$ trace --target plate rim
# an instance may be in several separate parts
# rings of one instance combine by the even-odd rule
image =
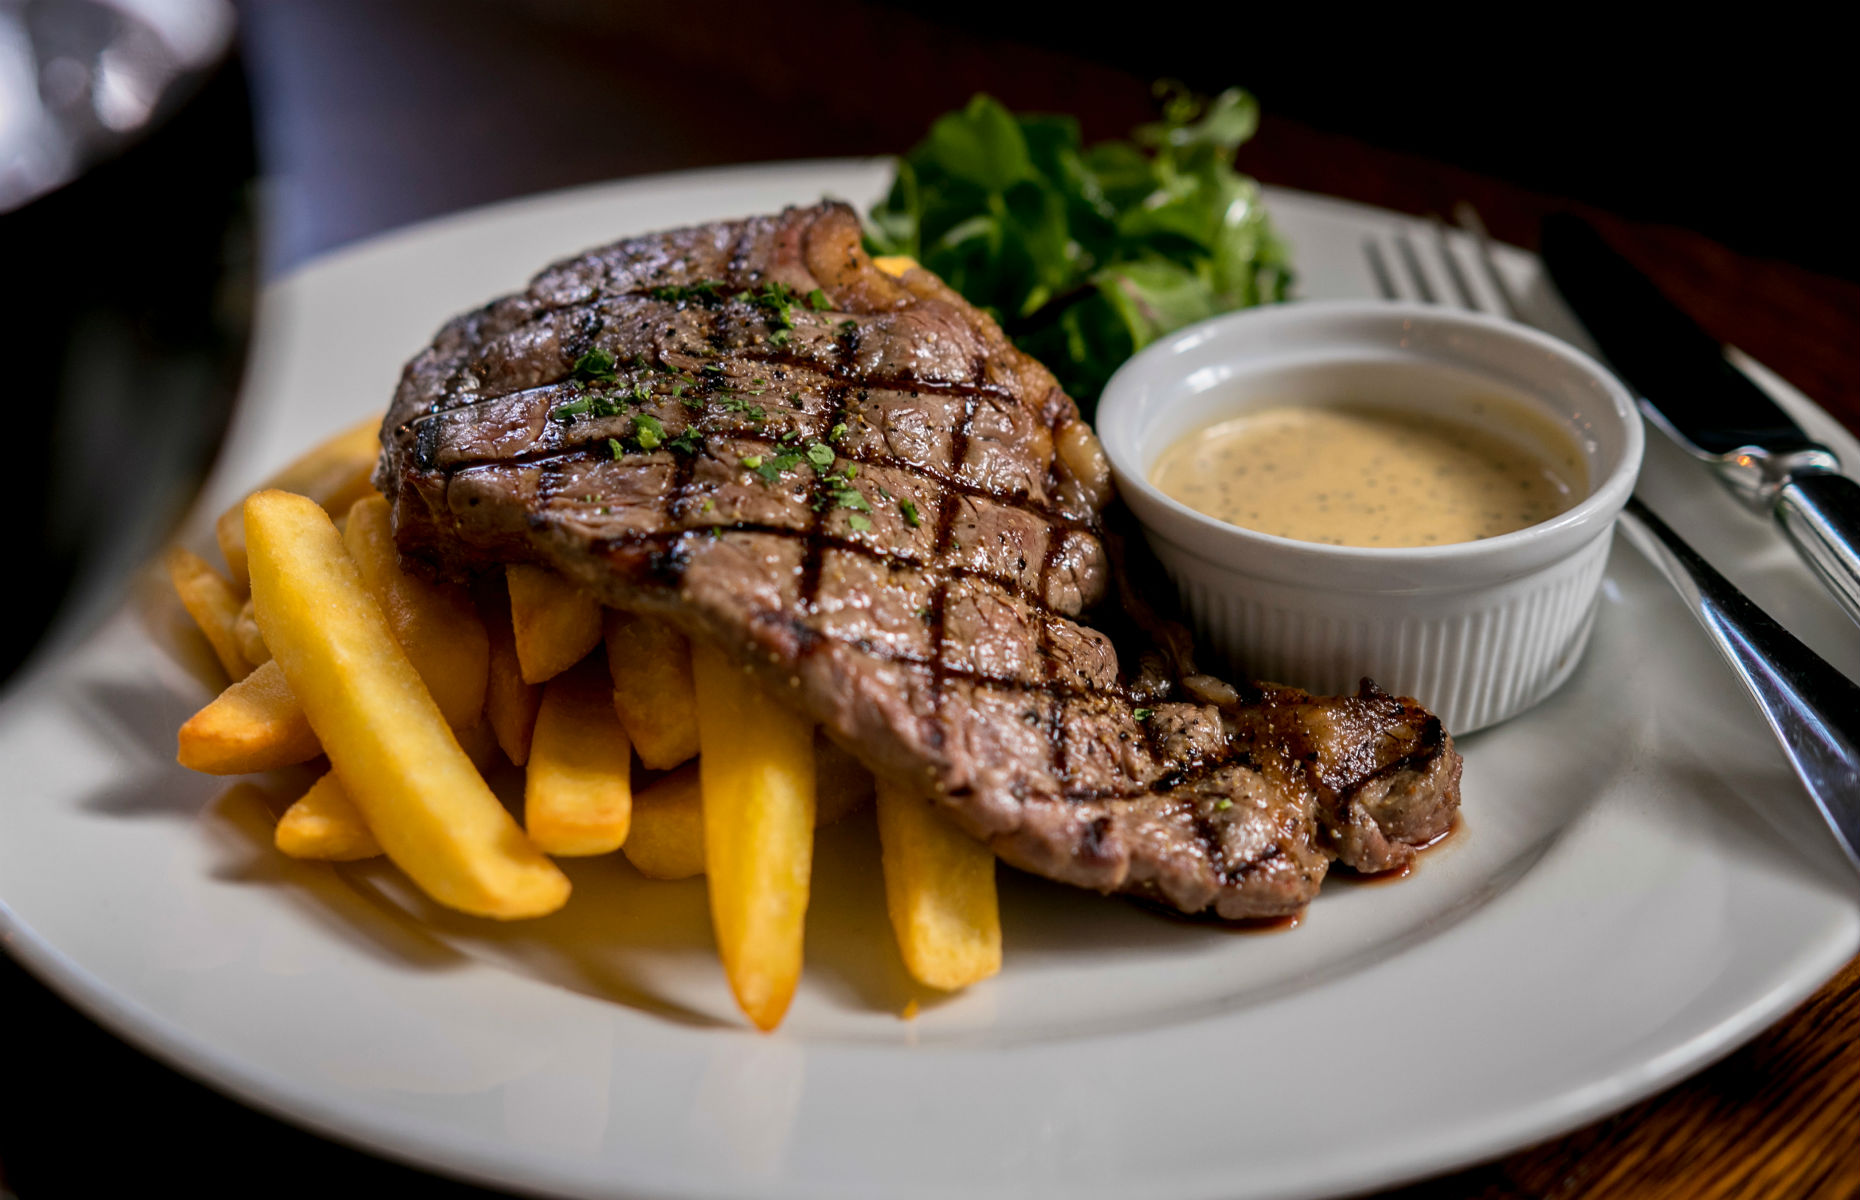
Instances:
[[[387,1109],[330,1103],[325,1092],[224,1052],[99,978],[24,922],[0,892],[0,944],[59,996],[118,1036],[172,1068],[286,1122],[347,1145],[451,1177],[528,1190],[574,1188],[568,1176],[540,1180],[518,1160],[428,1135],[422,1123]],[[1761,1001],[1727,1016],[1666,1056],[1591,1085],[1584,1100],[1549,1113],[1539,1111],[1551,1100],[1513,1106],[1479,1129],[1437,1140],[1393,1170],[1366,1166],[1351,1176],[1329,1175],[1321,1185],[1277,1194],[1318,1195],[1399,1184],[1483,1161],[1513,1148],[1568,1131],[1635,1102],[1721,1059],[1761,1032],[1832,977],[1860,945],[1860,926],[1845,946],[1833,941],[1767,990]],[[304,261],[267,283],[268,292],[315,272],[335,269],[391,245],[440,236],[494,216],[515,217],[527,209],[545,212],[552,204],[693,183],[731,186],[801,174],[877,167],[890,159],[825,159],[717,167],[598,182],[524,196],[451,213],[376,234]],[[1409,222],[1417,218],[1340,199],[1268,186],[1267,201],[1311,206],[1345,219]],[[76,652],[73,648],[28,666],[0,698],[0,726]],[[208,483],[181,529],[196,530],[218,485],[224,485],[240,428],[237,419]],[[706,1196],[732,1193],[694,1187],[667,1194]],[[1206,1189],[1172,1194],[1213,1197],[1215,1180]]]

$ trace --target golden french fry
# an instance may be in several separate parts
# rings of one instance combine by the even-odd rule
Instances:
[[[168,552],[167,563],[171,582],[184,607],[203,633],[230,679],[237,682],[251,672],[252,666],[241,651],[236,628],[242,602],[239,591],[198,555],[177,546]]]
[[[830,825],[849,816],[872,803],[877,783],[870,771],[849,753],[821,733],[817,733],[815,742],[817,807],[816,820],[817,827]]]
[[[532,841],[546,853],[559,856],[582,856],[612,853],[627,840],[632,810],[631,751],[626,734],[613,712],[609,676],[597,659],[589,658],[546,683],[526,768],[524,825]]]
[[[690,763],[659,779],[633,797],[632,828],[622,848],[631,863],[650,879],[677,880],[705,873],[702,795],[697,764]],[[871,802],[876,784],[871,774],[857,760],[817,732],[814,744],[816,756],[816,828],[843,819]]]
[[[266,490],[248,499],[243,515],[259,626],[350,797],[388,856],[434,900],[467,913],[506,919],[545,915],[565,904],[570,888],[568,878],[532,845],[471,764],[370,595],[328,515],[310,498]]]
[[[489,657],[485,715],[505,755],[514,765],[524,766],[527,762],[543,689],[523,681],[517,654],[508,598],[502,588],[485,594],[481,611],[489,639]]]
[[[1001,965],[1001,936],[995,877],[995,856],[986,845],[967,836],[927,800],[881,782],[876,795],[887,906],[901,954],[912,977],[929,986],[952,991],[996,974]]]
[[[234,624],[234,631],[242,656],[249,663],[255,666],[270,660],[271,656],[258,630],[251,600],[247,597]]]
[[[716,648],[698,644],[693,651],[701,746],[699,765],[704,812],[705,856],[713,928],[727,978],[740,1007],[761,1030],[777,1026],[792,999],[801,971],[805,915],[809,892],[815,808],[813,726],[794,706],[766,695]]]
[[[326,773],[282,815],[275,831],[274,842],[278,850],[293,858],[331,861],[353,861],[377,856],[383,851],[333,769]]]
[[[916,268],[920,265],[915,258],[907,255],[875,256],[872,263],[878,270],[895,277],[900,277],[910,270]]]
[[[530,565],[513,565],[506,569],[516,650],[524,683],[541,684],[581,660],[600,643],[602,631],[601,606],[594,597],[554,572]]]
[[[368,589],[381,608],[395,637],[454,730],[476,725],[483,715],[488,675],[489,644],[483,621],[464,588],[419,577],[402,569],[394,537],[388,502],[378,494],[356,501],[349,510],[342,541]]]
[[[605,645],[613,686],[612,704],[644,766],[659,770],[674,768],[698,753],[698,734],[689,642],[676,628],[659,619],[610,609],[605,616]]]
[[[455,728],[466,729],[482,722],[489,649],[483,625],[468,597],[461,592],[411,576],[400,569],[387,520],[386,502],[378,497],[353,506],[364,510],[361,522],[348,522],[354,532],[346,535],[368,587],[384,608],[393,634],[409,652],[421,674]],[[308,725],[280,673],[268,676],[263,687],[236,705],[206,708],[200,716],[214,718],[194,730],[191,751],[185,726],[182,763],[210,773],[238,773],[269,769],[312,758],[320,749],[305,751]],[[247,598],[231,626],[241,657],[262,666],[272,657],[257,626],[253,602]],[[238,605],[237,596],[219,579],[226,596]],[[211,748],[204,738],[209,730],[217,737]],[[262,703],[262,716],[251,709],[254,703]],[[194,762],[220,762],[218,769]],[[192,556],[210,575],[212,568]]]
[[[363,421],[313,448],[274,474],[263,487],[302,494],[318,502],[333,516],[345,513],[353,502],[373,492],[372,473],[381,450],[379,438],[380,415]],[[216,538],[235,584],[243,592],[249,589],[247,555],[242,502],[232,505],[216,522]]]
[[[329,771],[283,814],[274,839],[279,851],[296,858],[335,861],[351,861],[380,855],[382,849],[333,771]],[[481,722],[458,732],[460,746],[482,774],[501,752],[487,722]]]
[[[661,880],[683,879],[704,874],[704,824],[701,785],[697,763],[690,763],[660,778],[634,796],[630,831],[621,849],[633,866],[649,878]]]
[[[278,663],[270,660],[230,686],[181,726],[178,735],[178,763],[193,770],[217,775],[240,774],[270,770],[309,760],[321,753],[321,747]]]

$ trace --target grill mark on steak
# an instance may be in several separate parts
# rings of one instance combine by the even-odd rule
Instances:
[[[880,774],[923,792],[1014,863],[1078,885],[1158,897],[1183,909],[1243,918],[1293,913],[1313,897],[1333,857],[1364,871],[1391,868],[1448,827],[1458,801],[1459,757],[1432,714],[1365,684],[1354,696],[1322,698],[1270,684],[1232,686],[1196,673],[1185,630],[1159,615],[1132,579],[1158,576],[1112,513],[1101,452],[1050,375],[1011,346],[994,324],[926,273],[884,277],[860,250],[857,217],[842,205],[825,206],[620,242],[545,270],[525,292],[457,318],[408,366],[383,431],[382,482],[404,558],[462,577],[523,560],[556,568],[617,606],[656,613],[733,652]],[[589,389],[568,379],[578,358],[596,348],[617,359],[616,387],[648,394],[623,415],[556,422],[553,410]],[[730,293],[783,283],[800,296],[822,287],[833,311],[795,308],[793,328],[777,337],[767,306],[737,298],[699,304],[654,290],[713,277]],[[832,468],[801,467],[767,484],[740,466],[744,454],[823,443],[843,423]],[[605,455],[606,438],[630,436],[635,413],[649,413],[696,452]],[[821,489],[851,462],[870,513],[858,530]],[[761,421],[716,403],[719,395],[770,397]],[[887,496],[911,498],[921,518],[913,525]],[[691,388],[682,398],[658,389],[674,377]]]
[[[995,491],[955,480],[935,470],[897,460],[841,453],[837,457],[864,466],[879,465],[913,474],[956,494],[1031,509],[1051,523],[1074,529],[1096,533],[1102,528],[1099,522],[1069,514],[1032,500],[1025,493]],[[463,460],[431,468],[447,476],[470,468],[491,465],[527,465],[548,463],[556,459],[581,456],[599,460],[607,456],[606,434],[597,439],[497,458],[482,458]],[[777,439],[749,430],[729,430],[729,438],[736,443],[754,443],[764,447],[776,447]]]

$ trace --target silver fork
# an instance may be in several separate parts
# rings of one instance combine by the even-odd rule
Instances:
[[[1860,871],[1860,688],[1779,624],[1726,579],[1635,496],[1620,516],[1620,530],[1677,590],[1752,697],[1851,864]],[[1436,218],[1421,243],[1404,227],[1391,234],[1392,255],[1377,238],[1365,239],[1364,250],[1369,270],[1384,298],[1443,304],[1528,323],[1496,264],[1485,228],[1469,204],[1455,209],[1456,220],[1471,237],[1480,271],[1468,274],[1445,225]]]

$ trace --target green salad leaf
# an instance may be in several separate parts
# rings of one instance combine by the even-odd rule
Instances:
[[[911,256],[998,320],[1017,344],[1049,366],[1087,414],[1112,372],[1134,352],[1175,329],[1221,312],[1284,299],[1292,278],[1287,245],[1273,230],[1255,181],[1234,170],[1235,150],[1257,130],[1258,104],[1237,88],[1205,101],[1174,87],[1164,92],[1162,120],[1139,127],[1130,140],[1084,145],[1076,121],[1066,116],[1013,113],[985,94],[936,120],[924,141],[899,160],[890,193],[869,213],[868,242],[874,253]]]

